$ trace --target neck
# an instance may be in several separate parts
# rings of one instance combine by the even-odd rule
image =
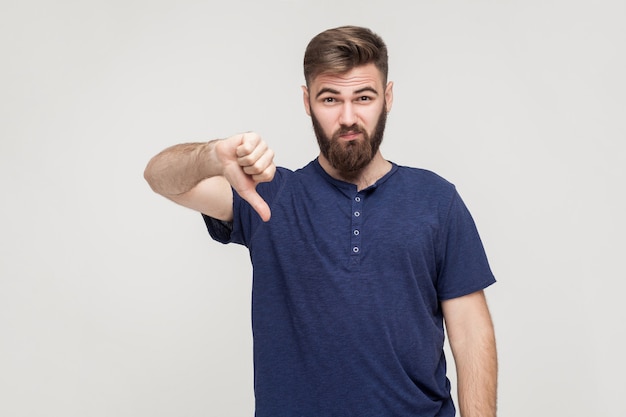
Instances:
[[[354,184],[359,191],[371,186],[391,170],[392,164],[383,158],[383,157],[379,150],[374,157],[362,170],[352,173],[344,173],[334,168],[324,156],[320,154],[318,158],[320,164],[325,171],[332,177],[338,180]]]

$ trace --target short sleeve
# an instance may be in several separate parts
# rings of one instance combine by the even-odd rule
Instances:
[[[455,190],[441,234],[441,240],[439,250],[439,261],[437,285],[438,297],[442,300],[460,297],[484,289],[495,282],[495,278],[490,268],[483,244],[474,221],[469,211],[459,195]]]
[[[216,219],[204,214],[202,214],[203,219],[210,235],[214,240],[221,243],[226,244],[231,242],[231,236],[233,228],[233,223],[220,220]]]

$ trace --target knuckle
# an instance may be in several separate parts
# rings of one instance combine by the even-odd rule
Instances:
[[[245,132],[243,136],[243,141],[249,143],[254,144],[258,143],[260,139],[261,139],[259,134],[255,132]]]

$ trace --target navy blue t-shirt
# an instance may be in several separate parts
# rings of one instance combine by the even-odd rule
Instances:
[[[249,250],[253,269],[252,319],[254,348],[256,417],[328,417],[455,416],[443,351],[444,339],[443,319],[440,302],[481,290],[495,282],[473,220],[453,185],[429,171],[392,164],[391,171],[369,188],[357,192],[357,186],[331,178],[315,160],[296,172],[279,167],[272,182],[258,184],[257,191],[268,203],[272,212],[271,220],[265,224],[249,205],[235,193],[233,223],[227,225],[204,215],[210,235],[219,242],[244,244]]]

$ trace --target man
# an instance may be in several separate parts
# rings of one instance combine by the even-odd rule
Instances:
[[[272,151],[256,133],[246,133],[211,142],[173,145],[150,160],[144,176],[156,192],[180,204],[201,212],[211,236],[222,243],[236,242],[248,246],[253,266],[253,317],[256,417],[318,417],[455,416],[443,352],[445,323],[456,365],[461,416],[466,417],[494,417],[496,405],[496,353],[493,328],[482,289],[495,282],[473,221],[453,185],[429,171],[400,166],[383,158],[380,150],[387,114],[393,103],[393,84],[387,81],[387,49],[381,38],[366,28],[348,26],[326,30],[312,39],[305,52],[303,97],[306,112],[311,118],[320,149],[319,157],[298,171],[274,167]]]

